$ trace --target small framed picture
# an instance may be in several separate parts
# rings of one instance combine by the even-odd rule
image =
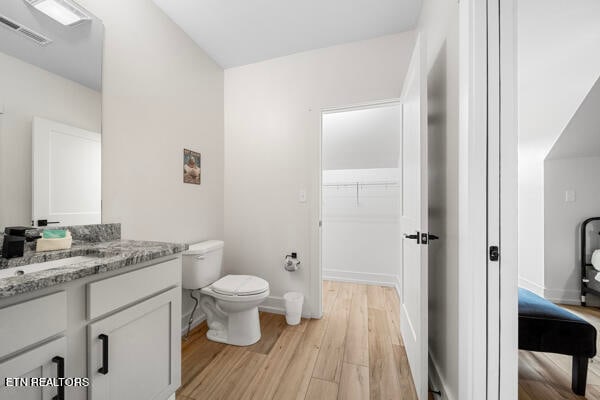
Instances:
[[[201,154],[184,148],[183,171],[183,183],[195,184],[200,185],[201,181]]]

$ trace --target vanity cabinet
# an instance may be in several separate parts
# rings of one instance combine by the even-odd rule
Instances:
[[[64,377],[64,364],[67,357],[67,345],[66,338],[63,337],[34,348],[6,361],[0,363],[0,375],[4,379],[0,383],[0,400],[65,400],[64,394],[61,389],[49,386],[32,386],[28,387],[12,386],[10,382],[6,382],[4,378],[25,378],[29,381],[36,378],[59,378]],[[5,383],[10,383],[6,387]],[[17,384],[14,381],[12,385]]]
[[[0,345],[0,400],[165,400],[174,394],[181,380],[181,257],[172,255],[105,273],[77,279],[58,286],[0,300]],[[56,387],[5,387],[5,378],[53,378],[61,376],[68,378],[89,378],[89,386],[67,386],[59,391]]]
[[[180,330],[181,288],[175,288],[151,298],[143,302],[90,324],[88,329],[89,353],[90,400],[142,400],[165,399],[178,388],[180,380]]]

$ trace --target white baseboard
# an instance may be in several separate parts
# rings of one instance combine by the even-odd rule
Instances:
[[[554,303],[569,305],[580,305],[580,291],[578,290],[552,289],[531,281],[522,277],[519,277],[519,286],[529,290]]]
[[[372,273],[348,271],[331,269],[323,269],[323,279],[326,280],[346,282],[375,285],[386,286],[396,286],[398,280],[396,275],[390,274]]]
[[[434,391],[440,392],[439,396],[434,394],[434,400],[454,400],[454,399],[448,389],[447,385],[442,377],[439,372],[439,367],[429,353],[429,361],[428,365],[429,375],[429,385],[431,390]]]
[[[519,276],[518,281],[519,286],[531,291],[543,297],[545,291],[545,287],[529,280],[525,278]]]
[[[544,293],[544,298],[553,302],[554,303],[570,305],[578,305],[581,303],[580,296],[580,290],[575,290],[553,289],[545,288]]]
[[[260,311],[277,314],[285,315],[285,306],[284,299],[279,296],[270,296],[258,307]],[[181,336],[183,337],[187,332],[189,318],[192,310],[182,314],[181,325]],[[192,325],[192,329],[205,320],[206,318],[205,314],[199,309],[196,312]],[[311,314],[303,308],[302,318],[312,318]]]

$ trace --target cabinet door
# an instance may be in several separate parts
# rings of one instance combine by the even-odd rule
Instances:
[[[180,386],[180,367],[181,355],[180,334],[181,288],[177,287],[94,323],[88,326],[89,369],[88,374],[91,379],[91,384],[89,390],[90,400],[165,400]]]
[[[64,337],[40,346],[39,346],[20,355],[0,363],[0,400],[50,400],[58,395],[58,388],[49,386],[12,386],[16,383],[13,379],[6,380],[6,378],[23,378],[30,384],[32,379],[47,378],[59,378],[59,363],[63,361],[63,367],[66,356],[66,340]],[[65,400],[58,397],[56,398],[59,400]],[[13,381],[12,385],[10,384],[9,380]]]

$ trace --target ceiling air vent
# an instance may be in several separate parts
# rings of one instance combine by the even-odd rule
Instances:
[[[36,32],[31,29],[16,22],[5,16],[0,15],[0,25],[6,28],[11,30],[16,33],[29,39],[41,46],[45,46],[53,42],[51,39],[41,34]]]

